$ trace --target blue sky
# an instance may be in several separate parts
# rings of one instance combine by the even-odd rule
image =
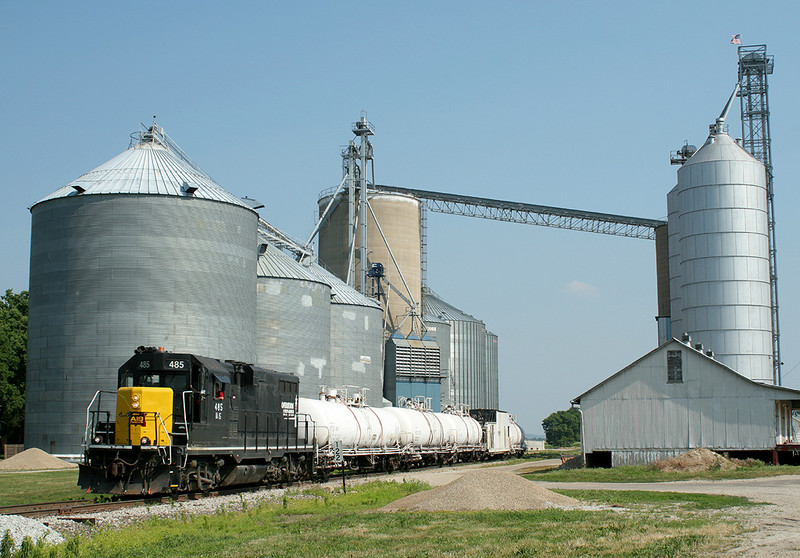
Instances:
[[[798,165],[792,132],[798,128],[797,92],[800,85],[796,21],[800,11],[793,2],[531,2],[281,3],[141,2],[0,2],[1,89],[4,132],[0,137],[3,254],[0,289],[27,289],[30,224],[28,205],[127,148],[130,133],[155,116],[171,137],[228,191],[264,201],[263,217],[292,235],[305,238],[314,224],[317,193],[340,182],[340,148],[351,138],[350,125],[364,109],[375,126],[375,171],[379,183],[653,218],[666,217],[666,194],[677,179],[667,157],[686,140],[700,146],[736,82],[736,49],[729,44],[730,34],[740,33],[745,44],[766,44],[776,62],[770,81],[783,358],[787,386],[800,388],[800,346],[800,299],[793,284],[798,271]],[[569,400],[653,348],[656,343],[655,253],[652,242],[429,214],[429,284],[450,303],[484,320],[499,337],[501,406],[517,414],[528,432],[540,433],[542,417],[569,406]],[[733,135],[739,135],[738,104],[729,119]]]

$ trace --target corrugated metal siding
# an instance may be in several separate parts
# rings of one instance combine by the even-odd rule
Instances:
[[[450,393],[455,404],[465,404],[472,408],[490,408],[491,404],[487,388],[486,328],[483,322],[446,303],[428,291],[423,298],[423,320],[446,321],[450,326]]]
[[[111,195],[58,198],[32,207],[32,223],[25,444],[60,454],[80,454],[86,407],[97,389],[115,390],[117,370],[139,345],[165,346],[169,350],[193,352],[212,357],[253,362],[255,341],[256,213],[238,206],[203,199],[151,196]]]
[[[384,363],[383,352],[384,343],[383,336],[382,313],[381,308],[335,303],[331,303],[331,352],[330,385],[335,387],[348,385],[367,388],[367,402],[374,406],[381,406],[383,398],[383,367]]]
[[[498,362],[498,336],[488,331],[486,333],[486,372],[485,376],[486,386],[486,394],[487,408],[494,409],[499,409]]]
[[[331,287],[332,297],[332,303],[355,305],[381,309],[380,304],[374,300],[363,295],[345,283],[333,274],[322,267],[313,263],[308,269],[312,274]]]
[[[446,322],[436,322],[425,319],[426,326],[428,327],[427,335],[431,337],[439,345],[440,354],[441,400],[444,405],[453,404],[454,397],[451,391],[451,372],[450,367],[451,353],[450,324]]]
[[[300,378],[299,393],[301,397],[317,398],[320,385],[330,385],[331,301],[331,289],[306,270],[303,266],[271,245],[258,261],[256,337],[256,363],[267,368],[294,375]]]
[[[697,447],[716,449],[764,449],[774,447],[776,433],[775,400],[800,399],[800,394],[753,383],[735,373],[721,364],[676,341],[672,341],[583,395],[580,400],[584,421],[584,451],[638,451],[685,450]],[[682,350],[683,383],[667,383],[666,350]]]

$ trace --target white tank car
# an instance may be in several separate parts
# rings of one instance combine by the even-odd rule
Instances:
[[[338,394],[329,392],[330,400],[318,400],[299,398],[299,413],[309,415],[315,424],[316,444],[321,448],[332,442],[340,441],[344,447],[352,449],[394,447],[399,443],[401,431],[400,423],[394,416],[383,409],[364,406],[357,403],[347,405],[337,399]]]
[[[481,425],[470,416],[456,411],[441,413],[435,413],[425,408],[423,404],[410,400],[404,402],[404,406],[399,408],[390,407],[376,408],[365,406],[358,395],[352,399],[336,390],[328,390],[321,400],[299,398],[299,413],[309,415],[314,424],[317,446],[322,448],[335,441],[341,441],[345,448],[356,449],[407,447],[426,449],[459,446],[478,446],[481,440]]]

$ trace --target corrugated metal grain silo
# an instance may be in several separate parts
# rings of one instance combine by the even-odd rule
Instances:
[[[96,390],[115,390],[117,370],[141,344],[221,358],[252,361],[254,356],[257,213],[168,148],[167,141],[155,126],[141,135],[139,143],[32,205],[32,221],[25,445],[61,455],[80,455],[86,408]]]
[[[681,267],[679,215],[680,215],[677,192],[677,186],[667,194],[668,216],[668,226],[669,276],[671,329],[672,337],[680,338],[685,329],[681,314]]]
[[[423,314],[423,320],[427,328],[426,335],[432,338],[438,344],[440,351],[440,366],[441,400],[442,406],[451,405],[454,403],[450,380],[451,372],[450,368],[451,352],[451,324],[441,317],[432,315],[428,311],[428,306],[423,302],[424,313]],[[426,301],[428,295],[423,290],[423,301]]]
[[[319,392],[319,386],[327,383],[330,374],[331,314],[331,287],[311,273],[308,269],[274,246],[266,244],[266,250],[258,259],[256,335],[256,364],[267,368],[296,375],[300,380],[300,396],[315,398]]]
[[[384,339],[382,323],[383,313],[379,304],[349,287],[334,275],[318,265],[313,264],[308,268],[311,273],[330,286],[331,290],[330,319],[330,351],[331,357],[328,375],[324,384],[331,387],[352,386],[367,388],[366,399],[370,405],[381,406],[383,399],[383,355]]]
[[[424,301],[424,314],[440,321],[446,321],[450,326],[450,390],[454,404],[465,404],[472,408],[489,408],[489,399],[487,388],[486,329],[483,322],[448,304],[434,294],[427,292]]]
[[[762,164],[750,155],[722,130],[722,124],[718,121],[705,144],[678,170],[678,183],[671,198],[670,214],[677,212],[677,229],[679,236],[681,328],[692,335],[693,341],[715,352],[718,360],[752,380],[773,384],[773,369],[772,362],[768,225],[765,170]]]
[[[392,193],[370,192],[368,199],[380,227],[388,242],[397,264],[394,263],[372,215],[367,220],[367,243],[370,263],[381,262],[384,266],[385,278],[408,297],[419,303],[421,299],[421,248],[420,221],[421,201],[411,196]],[[348,203],[346,193],[319,231],[319,262],[343,281],[347,278],[349,257],[348,246]],[[387,328],[393,333],[408,312],[409,305],[394,293],[388,295]],[[355,266],[359,270],[360,227],[356,239]],[[321,213],[330,201],[330,195],[323,195],[318,201]],[[399,332],[405,335],[411,332],[411,320],[406,320]],[[400,277],[401,270],[411,296],[407,295],[403,282]],[[357,270],[355,282],[356,289],[361,288]]]
[[[498,336],[486,330],[486,373],[485,377],[486,383],[486,392],[487,408],[494,409],[499,409],[499,399],[498,386],[499,382],[498,371]]]

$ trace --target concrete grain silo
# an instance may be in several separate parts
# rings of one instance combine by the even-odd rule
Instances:
[[[403,194],[376,192],[369,192],[368,199],[375,216],[370,215],[367,221],[367,241],[369,264],[378,262],[384,265],[386,279],[402,292],[405,297],[419,303],[421,298],[421,251],[420,220],[421,202],[416,198]],[[343,281],[347,278],[349,261],[348,240],[348,203],[346,193],[321,228],[319,234],[319,262]],[[396,293],[388,292],[387,327],[391,334],[398,328],[409,310],[409,304],[401,299]],[[354,258],[356,270],[360,269],[359,248],[361,244],[360,227],[356,236],[356,248]],[[330,195],[323,195],[318,201],[321,213],[330,202]],[[406,320],[399,332],[405,334],[411,333],[411,320]],[[360,279],[356,271],[354,286],[360,291]],[[385,236],[397,265],[393,261],[383,237]],[[399,275],[401,271],[408,291]]]
[[[360,294],[329,272],[317,264],[313,264],[308,268],[311,273],[330,286],[331,291],[330,318],[330,351],[331,357],[329,373],[322,384],[330,387],[351,386],[367,388],[366,399],[370,405],[381,406],[383,399],[383,351],[384,347],[383,324],[383,315],[380,305],[373,300]]]
[[[129,149],[32,205],[32,220],[25,444],[61,455],[80,455],[86,408],[96,390],[115,390],[118,367],[127,360],[138,345],[163,346],[169,350],[195,353],[216,358],[253,361],[255,340],[257,213],[170,149],[168,140],[153,126]]]
[[[300,380],[300,396],[314,398],[319,394],[319,385],[328,383],[330,374],[331,314],[331,287],[289,256],[272,245],[266,245],[266,251],[259,257],[257,275],[256,362],[260,366],[297,376]]]
[[[773,383],[770,300],[769,254],[766,178],[764,166],[738,145],[724,130],[724,123],[718,120],[705,144],[678,170],[678,183],[668,197],[670,236],[677,236],[678,243],[671,242],[670,267],[677,258],[680,267],[670,274],[681,290],[671,298],[673,323],[692,335],[693,341],[714,352],[718,360],[744,376],[759,382]],[[673,327],[674,335],[680,333]]]

